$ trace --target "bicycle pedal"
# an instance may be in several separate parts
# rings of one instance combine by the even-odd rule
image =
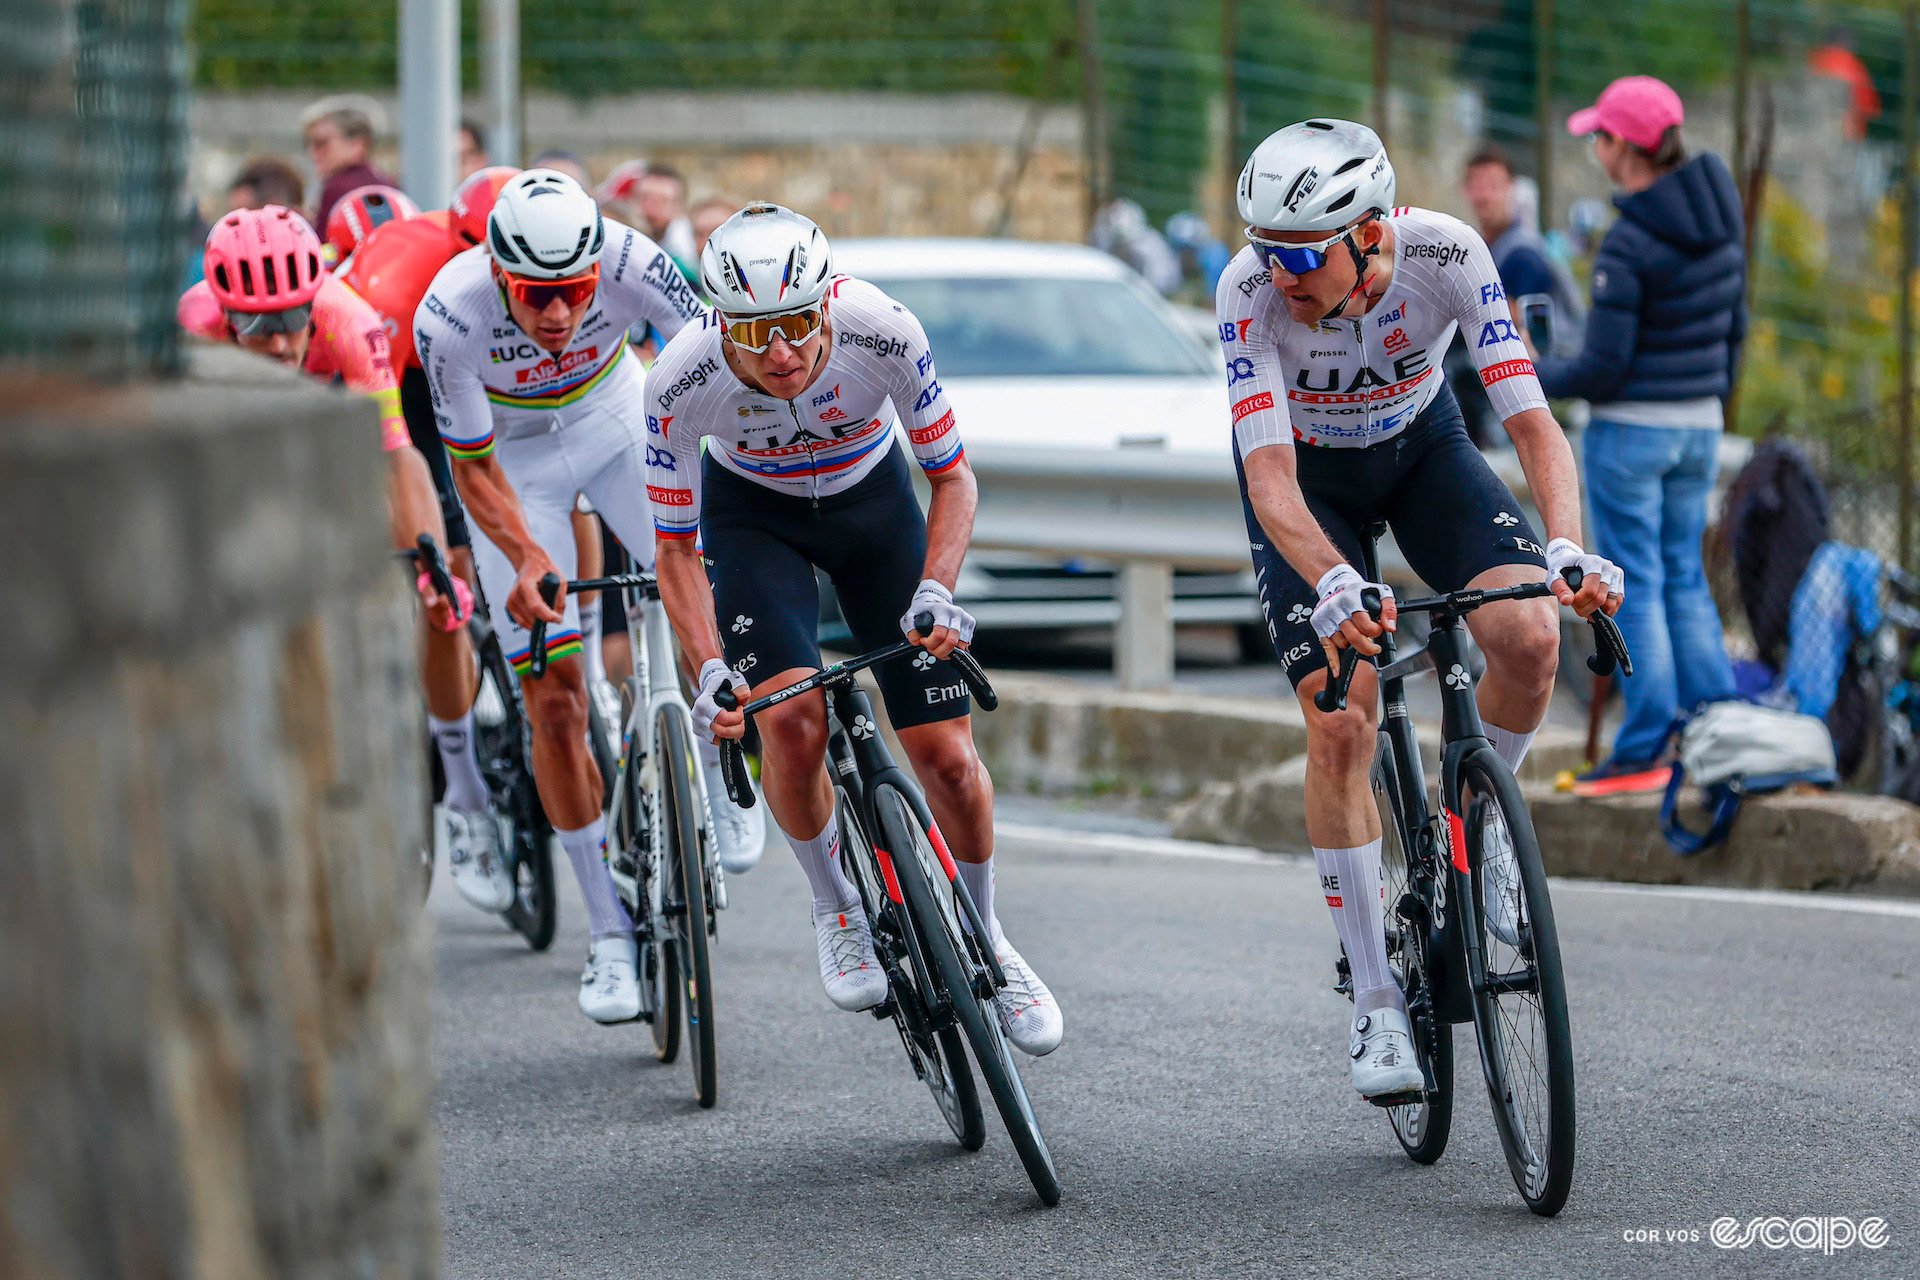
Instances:
[[[876,1020],[884,1021],[894,1017],[894,1002],[891,993],[878,1004],[872,1007],[869,1011]]]
[[[1422,1104],[1428,1099],[1424,1090],[1414,1090],[1368,1097],[1364,1100],[1374,1105],[1383,1108]]]

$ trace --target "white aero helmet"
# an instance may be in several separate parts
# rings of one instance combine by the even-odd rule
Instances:
[[[1312,119],[1277,130],[1255,149],[1242,172],[1237,192],[1239,213],[1249,226],[1278,231],[1335,233],[1371,209],[1385,216],[1394,206],[1395,174],[1382,142],[1374,130],[1352,121]]]
[[[757,202],[740,209],[713,231],[700,258],[701,288],[719,311],[732,317],[791,312],[814,305],[826,294],[833,275],[830,249],[823,233],[812,220],[776,203]]]
[[[599,261],[606,241],[604,222],[597,202],[572,178],[553,169],[536,168],[517,173],[497,193],[488,219],[487,242],[494,263],[510,274],[531,279],[558,280],[584,274]]]

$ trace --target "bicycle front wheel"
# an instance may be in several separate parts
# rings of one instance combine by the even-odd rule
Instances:
[[[670,706],[661,708],[656,718],[656,740],[665,842],[662,848],[663,906],[683,984],[687,1043],[699,1106],[711,1109],[718,1097],[707,906],[693,775],[695,764],[689,723],[683,710]]]
[[[1569,1016],[1556,928],[1537,839],[1522,792],[1505,763],[1488,748],[1470,755],[1459,772],[1463,794],[1470,796],[1466,825],[1480,972],[1473,973],[1476,1029],[1496,1123],[1514,1181],[1531,1211],[1544,1216],[1557,1215],[1568,1197],[1575,1156],[1575,1089]]]
[[[979,1069],[1036,1192],[1046,1205],[1058,1204],[1061,1190],[1055,1167],[993,1005],[993,996],[983,977],[976,987],[976,970],[962,937],[949,885],[913,808],[893,786],[883,783],[874,788],[873,807],[900,886],[924,948],[973,1051]],[[948,894],[944,910],[938,894]]]
[[[963,1149],[977,1152],[985,1141],[984,1119],[961,1032],[953,1023],[935,1031],[929,1024],[928,1011],[938,984],[937,978],[918,972],[898,924],[898,908],[887,895],[871,847],[855,810],[844,789],[836,788],[836,803],[842,842],[842,862],[860,894],[882,963],[887,966],[893,1019],[917,1075],[928,1087],[936,1105]]]
[[[544,951],[552,944],[557,926],[557,902],[554,880],[552,830],[538,796],[531,765],[530,731],[517,679],[504,656],[497,637],[489,631],[480,649],[480,681],[474,709],[475,743],[496,812],[508,816],[507,850],[516,896],[503,915],[534,951]]]
[[[1389,735],[1382,730],[1371,782],[1383,825],[1382,874],[1388,961],[1404,991],[1417,1054],[1434,1087],[1422,1101],[1387,1109],[1388,1118],[1396,1136],[1411,1160],[1430,1165],[1442,1156],[1450,1136],[1453,1078],[1452,1026],[1436,1016],[1430,979],[1430,912],[1417,890],[1418,824],[1402,801]]]

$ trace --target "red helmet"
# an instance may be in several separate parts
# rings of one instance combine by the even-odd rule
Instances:
[[[491,166],[475,172],[462,182],[450,202],[451,230],[463,247],[477,245],[485,241],[489,216],[498,192],[521,170],[508,166]]]
[[[337,202],[328,217],[325,238],[333,253],[332,263],[337,265],[357,250],[374,228],[387,222],[412,218],[420,213],[418,206],[399,189],[381,184],[371,184],[351,190]]]
[[[322,245],[311,227],[301,215],[276,204],[257,209],[232,211],[220,218],[210,231],[204,253],[205,276],[219,305],[226,310],[256,313],[280,311],[312,302],[323,280]]]

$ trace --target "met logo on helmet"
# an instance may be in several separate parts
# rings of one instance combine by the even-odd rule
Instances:
[[[1301,204],[1317,188],[1319,181],[1319,172],[1317,168],[1310,167],[1298,174],[1283,196],[1284,207],[1290,212],[1297,212]]]

